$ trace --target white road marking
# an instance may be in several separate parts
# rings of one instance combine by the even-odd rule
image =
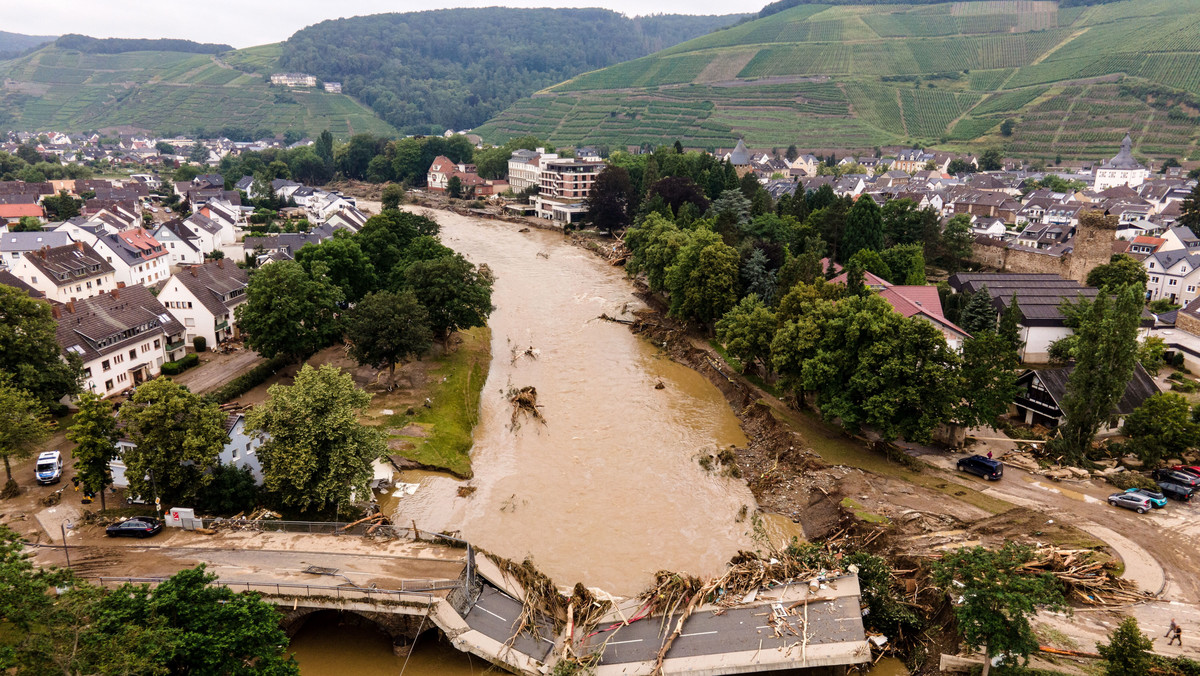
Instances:
[[[480,605],[476,605],[479,609],[503,621],[507,621],[507,619],[495,613]]]
[[[610,646],[614,645],[618,645],[634,643],[641,642],[644,640],[642,639],[633,639],[635,640],[630,640],[614,642],[609,642],[606,644]]]
[[[716,634],[719,632],[715,630],[714,631],[700,632],[689,633],[681,634],[680,637],[686,637],[707,635]]]

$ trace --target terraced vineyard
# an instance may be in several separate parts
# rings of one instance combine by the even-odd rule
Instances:
[[[669,143],[677,139],[697,147],[730,147],[741,136],[754,148],[795,144],[802,148],[864,149],[891,143],[969,150],[1002,145],[1013,156],[1107,158],[1126,131],[1133,133],[1135,152],[1149,158],[1196,156],[1200,134],[1200,0],[1128,0],[1088,6],[1061,7],[1053,0],[982,0],[931,5],[875,4],[806,4],[692,40],[645,58],[579,76],[519,103],[476,130],[490,142],[538,129],[556,143]],[[688,112],[675,115],[654,114],[650,103]],[[1010,138],[1000,135],[1000,124],[1010,118],[1016,125]]]
[[[279,51],[277,44],[214,55],[173,52],[128,52],[113,54],[85,54],[51,45],[19,59],[0,63],[0,127],[24,130],[85,130],[130,126],[161,133],[189,133],[198,128],[214,132],[231,127],[280,133],[291,128],[313,136],[327,128],[343,139],[357,132],[392,134],[396,131],[351,97],[309,90],[288,90],[268,85],[266,74],[276,69]]]

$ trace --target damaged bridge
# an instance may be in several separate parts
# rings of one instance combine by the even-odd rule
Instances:
[[[442,578],[401,579],[396,576],[374,582],[354,581],[355,572],[334,567],[280,568],[273,581],[264,569],[250,579],[235,579],[233,571],[213,570],[219,577],[213,584],[256,593],[282,610],[284,628],[293,635],[315,614],[334,612],[346,622],[368,624],[390,636],[397,654],[404,654],[429,631],[436,631],[457,649],[479,657],[507,671],[519,674],[549,674],[562,659],[587,664],[597,676],[655,674],[736,674],[785,670],[817,676],[844,675],[848,666],[870,662],[871,656],[861,620],[858,579],[853,573],[801,583],[778,585],[752,593],[732,604],[703,605],[666,614],[651,614],[640,599],[615,600],[589,628],[541,615],[528,600],[522,581],[464,542],[442,535],[417,531],[418,539],[445,547],[446,567]],[[127,583],[158,584],[165,576],[99,578],[109,587]]]

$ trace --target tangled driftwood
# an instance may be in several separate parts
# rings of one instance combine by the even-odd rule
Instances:
[[[538,405],[536,388],[532,386],[526,386],[518,389],[514,388],[509,390],[508,395],[509,400],[513,407],[511,422],[511,429],[516,430],[519,426],[519,421],[522,411],[534,419],[541,422],[545,422]]]

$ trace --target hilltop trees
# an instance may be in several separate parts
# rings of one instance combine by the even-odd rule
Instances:
[[[303,365],[292,386],[274,385],[268,390],[268,401],[247,414],[247,427],[267,433],[270,437],[258,449],[265,487],[285,504],[303,510],[323,508],[338,503],[347,503],[355,496],[361,500],[370,493],[368,484],[372,476],[371,462],[385,455],[387,448],[379,429],[362,425],[359,421],[372,396],[356,387],[351,376],[332,366],[324,365],[319,368]]]

